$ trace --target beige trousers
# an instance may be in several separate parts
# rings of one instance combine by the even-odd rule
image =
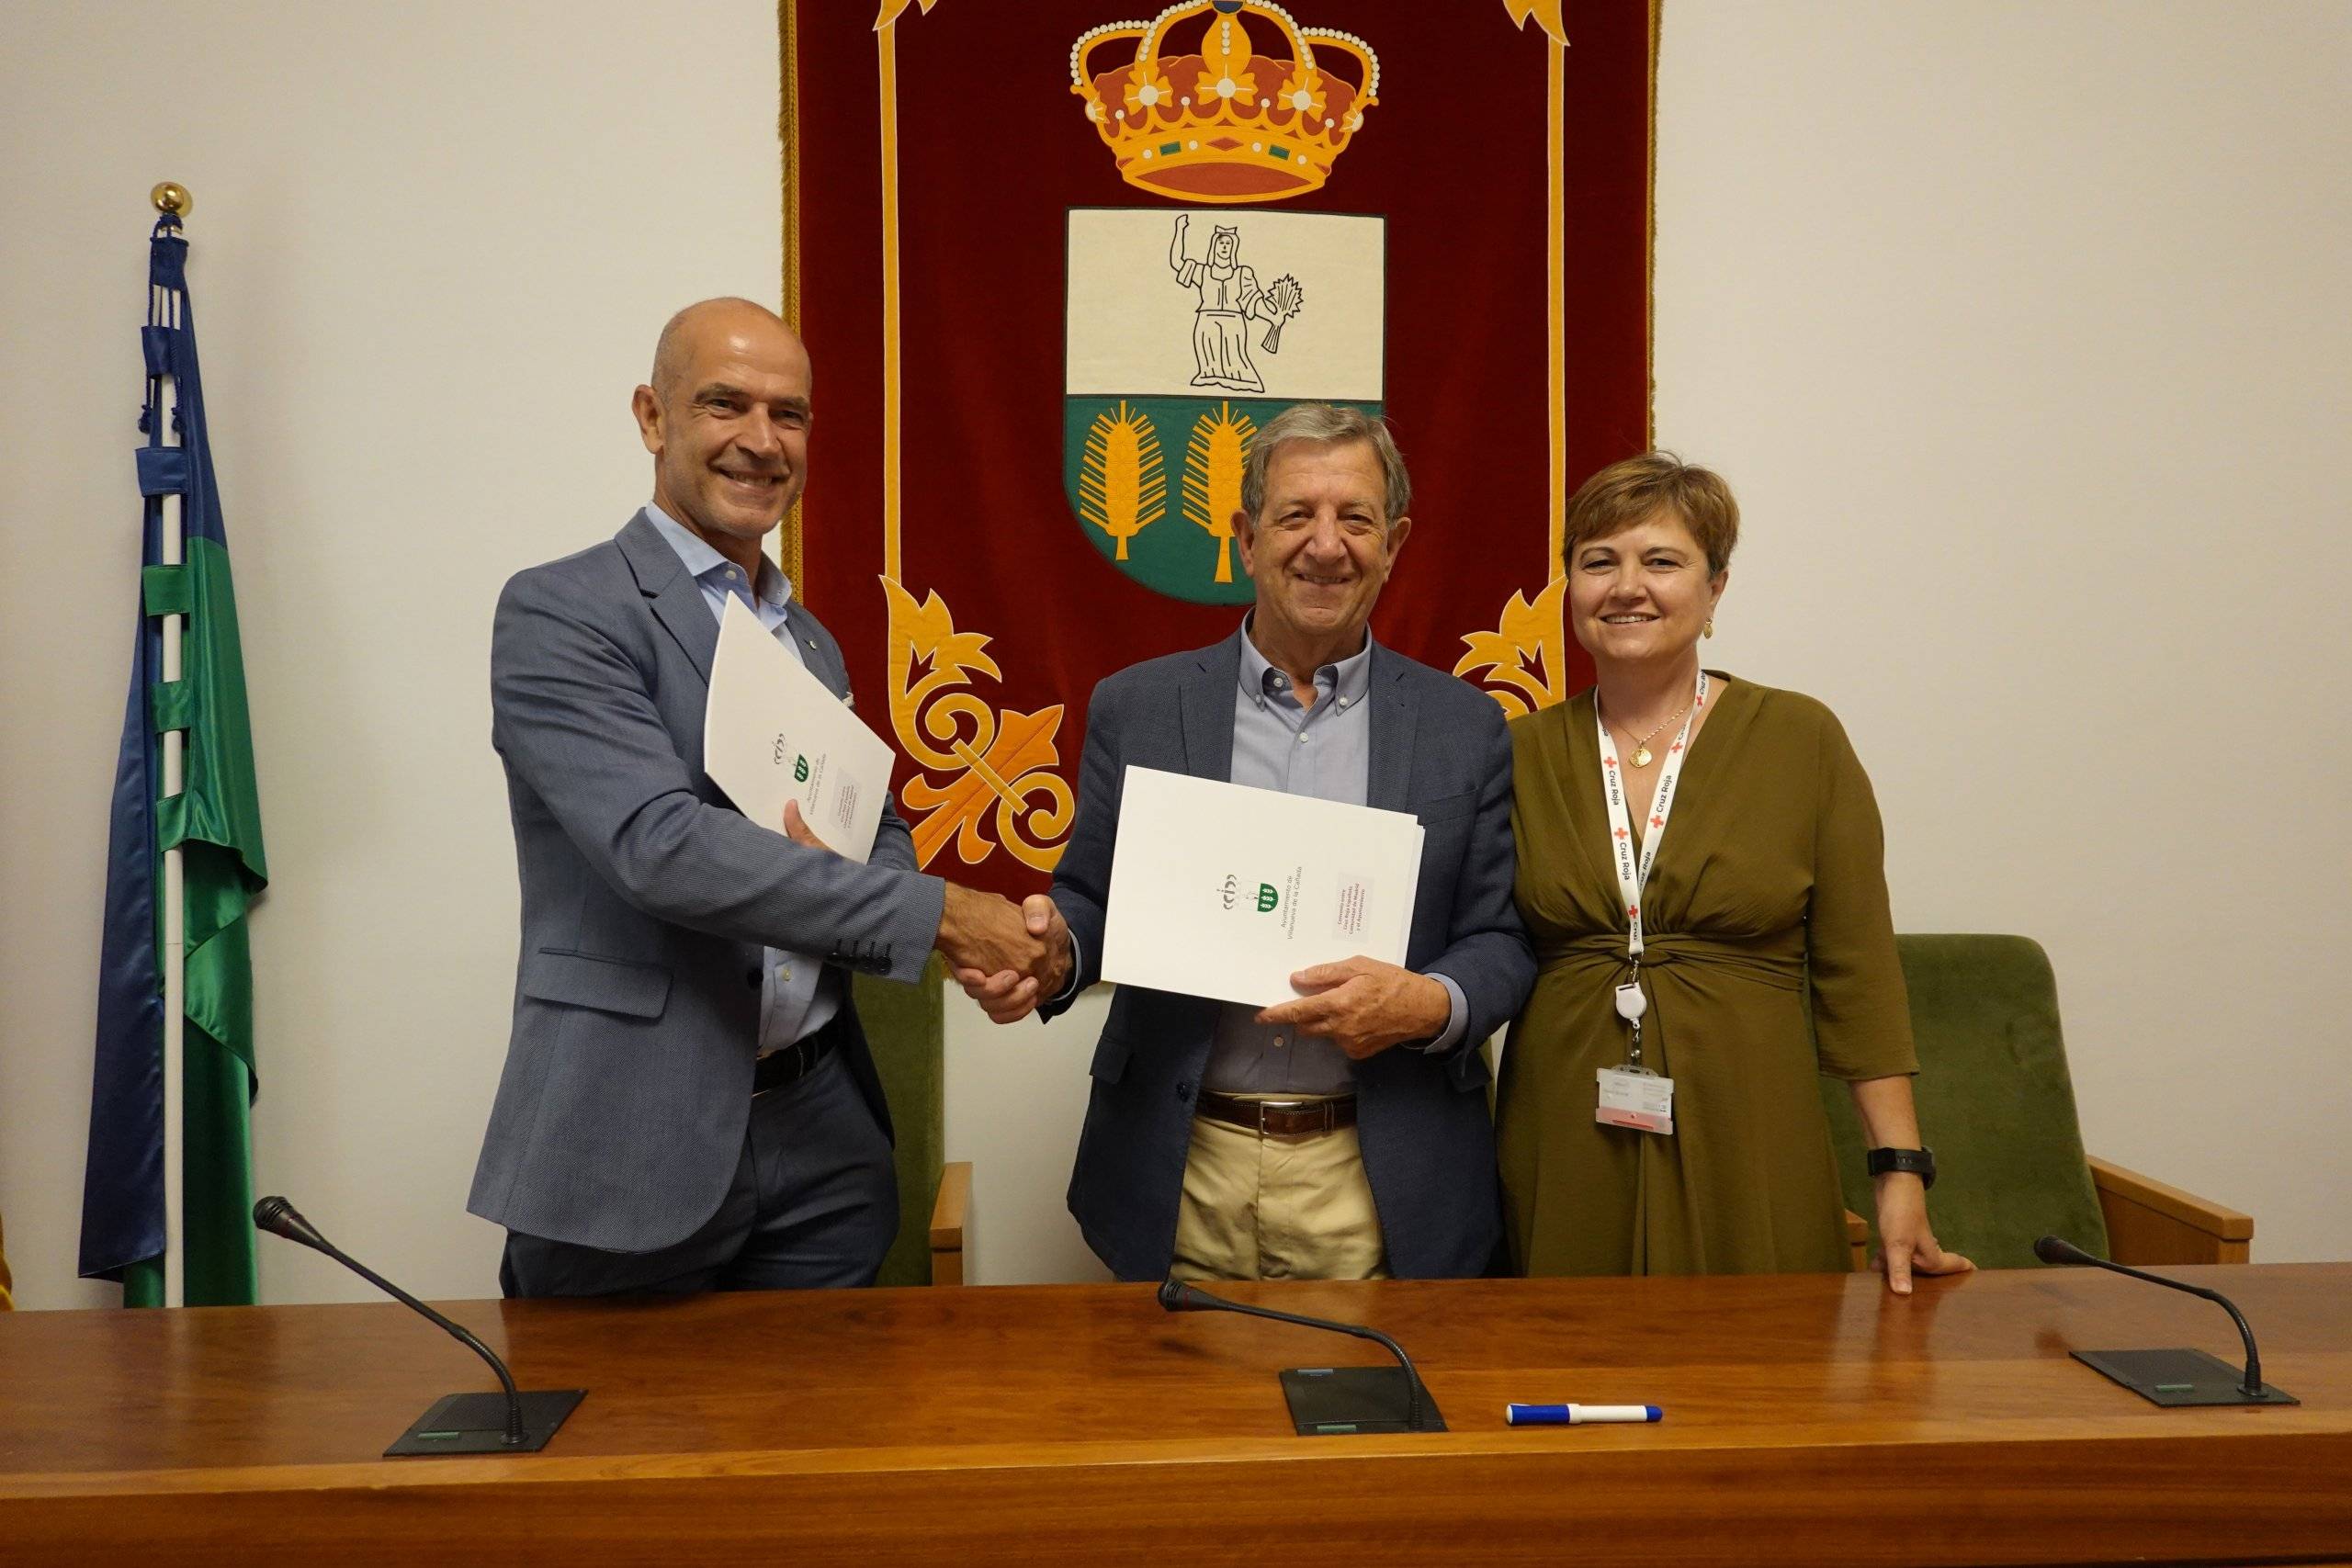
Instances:
[[[1170,1275],[1187,1280],[1283,1279],[1374,1279],[1387,1277],[1382,1234],[1353,1126],[1300,1138],[1270,1137],[1204,1117],[1193,1118]]]

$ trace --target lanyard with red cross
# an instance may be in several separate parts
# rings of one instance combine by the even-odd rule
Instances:
[[[1698,674],[1693,703],[1663,763],[1637,860],[1634,847],[1618,749],[1601,715],[1597,693],[1595,705],[1603,786],[1610,816],[1613,858],[1628,924],[1628,945],[1632,972],[1626,983],[1616,988],[1616,1010],[1632,1027],[1631,1063],[1638,1070],[1641,1057],[1641,1018],[1647,1005],[1640,987],[1640,961],[1644,949],[1644,921],[1640,907],[1644,890],[1666,832],[1692,727],[1698,723],[1707,697],[1708,677],[1703,669]]]

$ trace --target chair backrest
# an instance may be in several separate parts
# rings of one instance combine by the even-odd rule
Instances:
[[[2033,1267],[2032,1244],[2040,1235],[2056,1233],[2104,1257],[2108,1236],[2086,1158],[2061,1030],[2054,976],[2041,946],[2020,935],[1898,935],[1920,1066],[1915,1089],[1924,1139],[1936,1152],[1940,1173],[1929,1202],[1938,1239],[1985,1268]],[[1845,1084],[1822,1080],[1847,1206],[1867,1219],[1874,1215],[1871,1183],[1862,1165],[1866,1144]]]
[[[862,975],[853,976],[853,997],[882,1081],[893,1121],[900,1214],[899,1227],[876,1281],[883,1286],[928,1284],[933,1277],[928,1231],[944,1164],[944,964],[935,953],[920,979],[910,986]]]

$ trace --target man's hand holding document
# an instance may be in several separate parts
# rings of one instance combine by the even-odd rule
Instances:
[[[1107,905],[1102,977],[1121,984],[1260,1006],[1288,1003],[1302,995],[1292,977],[1305,970],[1361,956],[1400,967],[1405,962],[1418,884],[1423,831],[1416,817],[1130,766],[1125,773]]]
[[[871,853],[889,784],[893,752],[735,597],[726,600],[706,707],[704,746],[706,770],[747,818],[783,832],[786,801],[797,802],[800,817],[824,845],[848,859],[865,864]]]

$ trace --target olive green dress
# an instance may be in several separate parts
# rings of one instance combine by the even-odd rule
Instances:
[[[1497,1119],[1506,1233],[1522,1272],[1545,1275],[1832,1271],[1849,1267],[1841,1198],[1817,1077],[1858,1079],[1914,1072],[1916,1060],[1884,880],[1882,826],[1869,782],[1837,719],[1817,701],[1736,680],[1723,688],[1685,763],[1664,840],[1644,895],[1645,1065],[1673,1078],[1675,1132],[1664,1136],[1595,1123],[1596,1070],[1623,1064],[1630,1036],[1611,997],[1628,972],[1626,922],[1610,851],[1591,692],[1513,722],[1517,901],[1540,963],[1537,983],[1502,1056]]]

